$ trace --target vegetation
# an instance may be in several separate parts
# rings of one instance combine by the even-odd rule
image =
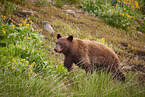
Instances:
[[[122,83],[117,80],[113,80],[111,74],[107,74],[106,72],[97,70],[92,74],[86,74],[85,71],[75,66],[73,71],[69,72],[63,66],[63,56],[54,52],[53,49],[55,45],[56,35],[58,32],[64,35],[68,35],[72,34],[76,37],[81,39],[92,40],[103,43],[115,51],[118,55],[123,65],[130,65],[134,64],[137,66],[144,66],[145,64],[144,58],[145,34],[143,33],[144,25],[129,27],[129,25],[134,25],[132,21],[137,21],[143,19],[143,14],[140,15],[139,6],[134,5],[135,8],[131,8],[130,4],[123,4],[128,0],[122,0],[122,3],[118,1],[116,2],[114,7],[110,5],[113,3],[109,0],[106,0],[105,3],[100,0],[96,0],[95,2],[89,1],[82,1],[83,9],[98,17],[97,18],[89,14],[85,15],[84,13],[76,13],[80,16],[77,18],[72,15],[65,14],[63,9],[59,8],[53,7],[54,5],[47,0],[35,0],[35,2],[31,1],[27,2],[21,2],[24,0],[12,0],[10,3],[10,0],[2,0],[0,4],[1,5],[0,30],[0,96],[56,96],[74,96],[81,97],[79,96],[88,97],[88,96],[95,97],[93,96],[102,97],[102,96],[109,97],[131,97],[129,96],[138,97],[144,97],[145,93],[144,80],[144,75],[138,71],[133,72],[131,71],[127,72],[123,71],[127,77],[126,82]],[[55,30],[56,32],[53,37],[49,35],[51,34],[41,28],[44,21],[49,21]],[[28,16],[20,17],[13,13],[17,13],[23,9],[36,11],[35,16]],[[75,3],[75,5],[69,6],[72,8],[77,5],[78,1],[76,0],[70,0],[71,4]],[[142,32],[143,34],[137,33],[136,29]],[[128,31],[122,30],[127,28]],[[113,26],[110,26],[105,23],[107,23]],[[59,0],[56,0],[55,2],[61,1]],[[63,0],[60,2],[66,2]],[[45,4],[41,2],[46,2]],[[97,9],[92,9],[95,7]],[[125,14],[122,16],[123,12]],[[16,3],[18,2],[22,4]],[[116,23],[118,20],[118,24]],[[125,11],[127,14],[126,16]]]
[[[96,16],[97,16],[102,19],[109,24],[118,27],[116,28],[120,28],[127,29],[129,25],[130,26],[134,26],[133,22],[131,22],[137,18],[139,18],[139,14],[140,14],[137,10],[141,9],[140,8],[137,1],[131,0],[117,0],[117,3],[113,6],[109,3],[113,3],[108,0],[105,1],[107,2],[105,2],[101,0],[95,0],[97,1],[89,0],[84,0],[82,1],[83,7],[84,10],[89,12],[90,13],[95,15]],[[141,18],[143,18],[142,16]]]

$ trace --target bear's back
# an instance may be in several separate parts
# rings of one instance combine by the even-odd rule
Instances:
[[[102,43],[97,42],[95,41],[83,40],[83,42],[87,45],[88,51],[88,55],[90,59],[91,63],[99,65],[103,66],[101,65],[113,65],[111,64],[116,65],[116,67],[118,67],[120,63],[119,59],[113,50],[112,50],[108,47]]]

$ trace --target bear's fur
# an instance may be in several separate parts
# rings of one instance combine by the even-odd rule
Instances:
[[[70,35],[70,36],[61,37],[61,35],[59,34],[57,35],[56,48],[55,46],[54,50],[59,53],[63,53],[65,57],[64,62],[64,66],[70,71],[72,68],[73,63],[74,63],[78,66],[86,70],[86,72],[91,71],[92,73],[94,69],[99,67],[99,68],[103,69],[107,69],[107,70],[112,72],[116,78],[117,78],[124,81],[125,80],[125,76],[121,73],[119,66],[120,66],[120,62],[119,59],[113,50],[112,50],[108,47],[101,43],[93,41],[83,40],[75,38],[72,38],[74,37]]]

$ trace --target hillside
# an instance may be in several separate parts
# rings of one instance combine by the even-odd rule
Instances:
[[[28,2],[27,1],[27,0],[25,2],[21,2],[20,4],[10,2],[2,4],[2,2],[0,2],[0,9],[3,11],[1,15],[2,21],[6,24],[10,24],[12,23],[17,27],[25,21],[22,20],[26,20],[26,22],[32,22],[34,30],[41,34],[42,34],[45,39],[44,43],[40,45],[41,49],[37,48],[36,47],[37,52],[41,55],[41,51],[46,56],[43,60],[48,60],[47,64],[53,64],[55,68],[56,67],[63,64],[63,56],[54,52],[53,49],[55,47],[56,35],[59,33],[64,36],[67,35],[72,35],[77,38],[90,40],[97,41],[103,41],[116,52],[122,64],[122,67],[125,67],[125,70],[128,65],[129,67],[129,74],[128,71],[122,71],[127,75],[131,77],[128,78],[128,82],[131,82],[133,78],[132,78],[137,71],[137,81],[139,78],[139,83],[144,83],[145,81],[145,33],[138,31],[137,31],[136,27],[132,26],[130,26],[128,30],[122,30],[124,29],[114,27],[108,24],[98,17],[84,11],[83,12],[82,5],[80,4],[73,4],[69,5],[69,4],[63,6],[59,8],[52,4],[47,6],[39,6],[32,0]],[[73,75],[69,75],[74,77],[74,79],[70,80],[68,79],[72,78],[61,78],[67,82],[64,84],[61,79],[60,84],[61,89],[64,89],[63,93],[68,96],[69,94],[73,95],[75,94],[71,94],[71,89],[73,89],[72,87],[77,88],[80,92],[81,90],[82,89],[79,90],[79,85],[75,87],[73,85],[73,84],[69,86],[68,84],[69,82],[78,81],[78,83],[76,82],[77,84],[84,85],[79,83],[79,79],[75,78],[74,76],[78,74],[71,74]],[[35,73],[37,74],[31,74],[35,77],[32,78],[38,77],[39,81],[36,85],[37,87],[41,81],[40,79],[44,79],[42,83],[42,87],[38,88],[36,87],[32,89],[36,90],[39,89],[43,92],[45,81],[50,77],[44,77],[48,75],[46,74],[42,74],[42,78],[39,74]],[[44,29],[43,28],[43,22],[48,21],[54,29],[55,33],[52,35]],[[49,83],[46,84],[51,86],[51,83],[56,84],[56,88],[51,87],[53,88],[49,90],[50,96],[54,94],[50,91],[53,89],[57,89],[57,85],[59,81],[56,80],[56,83],[52,81],[48,84]],[[144,88],[140,88],[140,90],[136,93],[141,92],[140,95],[143,97],[144,93]],[[3,66],[4,61],[2,59],[6,59],[4,58],[5,57],[1,58],[2,64],[1,62],[1,69]],[[30,93],[26,96],[31,95],[39,95],[39,93]],[[140,23],[136,20],[132,21],[139,25]],[[126,93],[129,97],[134,90],[130,92],[129,93],[129,94]],[[70,13],[66,10],[72,10],[73,12],[74,13]],[[111,91],[107,91],[105,95],[109,95],[111,96],[112,95],[107,93]],[[6,4],[12,7],[5,8]],[[31,63],[33,63],[32,59],[28,59]],[[86,90],[80,93],[84,95]],[[47,50],[48,53],[43,52],[43,50]],[[15,79],[20,82],[22,80],[20,79]],[[124,89],[125,88],[130,85],[129,83],[129,85],[125,85]],[[26,83],[21,84],[27,84],[27,79],[25,79]],[[117,86],[117,88],[122,86],[119,82],[119,84],[121,86]],[[0,47],[4,47],[2,43]],[[33,87],[32,83],[30,81],[31,86],[32,87]],[[83,71],[83,77],[85,76],[86,77]],[[35,80],[29,79],[33,82]],[[77,89],[76,91],[72,91],[76,93],[77,93]],[[64,93],[69,92],[68,95]],[[116,94],[113,94],[114,96],[117,95],[117,91]],[[79,93],[75,95],[78,97]],[[23,95],[28,92],[27,90]],[[38,40],[39,43],[42,40]],[[129,75],[131,71],[132,75]],[[55,75],[54,79],[57,78]],[[34,58],[33,60],[38,60]],[[119,91],[124,91],[123,89]],[[33,71],[37,72],[37,70]],[[58,91],[56,90],[56,94]],[[8,95],[11,93],[10,91]],[[42,96],[46,96],[45,94]],[[45,93],[47,93],[46,90]],[[16,58],[18,57],[13,57]],[[20,57],[23,58],[25,57]],[[4,62],[7,63],[9,62]],[[61,75],[56,75],[59,76]],[[64,85],[67,84],[66,86]]]
[[[145,65],[145,37],[145,33],[139,33],[136,29],[135,27],[131,27],[130,30],[126,31],[121,29],[118,29],[114,27],[108,25],[102,20],[97,17],[95,17],[92,15],[85,12],[81,9],[79,7],[79,5],[65,5],[64,7],[60,8],[56,7],[52,5],[53,6],[36,7],[35,3],[30,1],[29,2],[28,4],[16,5],[14,5],[19,7],[18,12],[17,10],[11,15],[11,19],[13,19],[16,24],[20,23],[20,20],[28,18],[29,17],[33,21],[35,26],[34,25],[35,30],[37,28],[42,29],[43,25],[42,27],[44,21],[49,21],[52,26],[56,32],[56,34],[55,35],[58,33],[60,33],[63,35],[69,35],[71,34],[78,38],[82,39],[87,38],[90,36],[92,37],[92,40],[96,40],[98,39],[105,38],[105,40],[108,44],[113,46],[113,48],[118,54],[121,61],[122,63],[123,61],[124,65]],[[19,13],[23,11],[21,10],[32,11],[34,15],[35,16],[26,16],[25,14]],[[67,13],[66,10],[69,10],[67,9],[73,10],[77,16],[77,17],[72,14]],[[44,30],[42,32],[45,36],[45,37],[49,38],[49,33]],[[4,6],[1,3],[1,5],[2,10]],[[81,12],[77,12],[79,9],[80,11]],[[56,35],[54,38],[55,39]]]

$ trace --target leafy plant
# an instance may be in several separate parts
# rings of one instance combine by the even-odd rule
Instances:
[[[0,45],[1,53],[0,51],[1,58],[1,62],[0,64],[9,67],[7,68],[17,72],[21,70],[21,72],[26,71],[24,70],[31,71],[29,75],[34,72],[37,73],[43,70],[45,71],[52,68],[49,67],[53,63],[48,62],[48,59],[46,59],[46,55],[50,52],[44,49],[45,48],[49,48],[45,46],[40,46],[45,42],[44,37],[44,36],[40,34],[38,34],[38,31],[42,31],[37,29],[35,31],[32,26],[32,21],[28,18],[29,19],[22,20],[22,24],[21,22],[18,27],[16,26],[12,23],[9,25],[0,22],[0,36],[1,38]],[[65,73],[67,72],[66,69],[59,66],[57,67],[59,68],[54,68],[52,69],[55,69],[51,71],[56,71],[62,69],[62,74],[63,72]],[[6,54],[9,54],[9,57],[4,57],[8,55]],[[3,21],[4,17],[0,20]],[[25,62],[20,60],[22,60],[25,59]],[[30,68],[31,66],[31,70]],[[36,64],[33,64],[34,63]]]
[[[115,27],[120,28],[127,29],[129,25],[130,26],[133,25],[132,21],[134,20],[137,15],[136,11],[135,13],[134,11],[137,10],[134,8],[140,9],[140,8],[137,1],[132,2],[128,1],[123,1],[125,0],[121,1],[124,3],[120,3],[122,2],[118,0],[118,2],[115,6],[111,6],[111,2],[106,0],[106,2],[105,2],[101,0],[97,0],[93,2],[92,0],[82,0],[83,8],[84,10],[89,12],[90,13],[95,15],[96,16],[97,16],[105,21],[109,24],[113,26],[117,26]]]

